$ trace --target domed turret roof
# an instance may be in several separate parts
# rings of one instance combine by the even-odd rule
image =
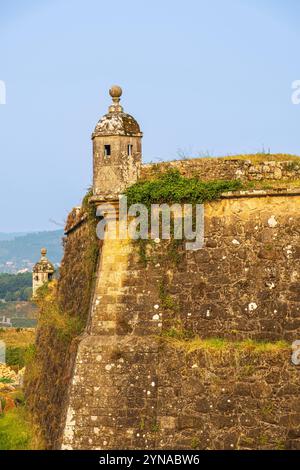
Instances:
[[[115,135],[126,136],[142,136],[139,124],[137,122],[132,116],[123,112],[123,108],[120,104],[120,98],[122,94],[122,89],[118,86],[113,86],[110,90],[110,94],[113,100],[113,104],[109,108],[109,112],[100,119],[96,126],[92,137],[101,136],[111,136]]]
[[[36,273],[41,272],[54,273],[55,270],[53,264],[48,260],[46,256],[47,255],[47,251],[44,247],[41,251],[41,257],[39,261],[39,262],[36,263],[33,269],[33,272]]]

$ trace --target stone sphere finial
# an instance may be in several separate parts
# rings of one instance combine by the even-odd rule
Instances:
[[[42,248],[41,250],[41,254],[44,258],[47,254],[47,249],[46,248]]]
[[[122,89],[121,87],[117,85],[113,85],[110,89],[109,91],[111,98],[112,96],[113,103],[109,108],[109,112],[112,113],[121,113],[123,112],[123,108],[122,107],[119,103],[120,103],[120,98],[122,95]]]
[[[113,85],[110,89],[109,91],[110,95],[113,99],[115,102],[115,99],[119,101],[121,96],[122,96],[122,89],[121,87],[117,85]]]

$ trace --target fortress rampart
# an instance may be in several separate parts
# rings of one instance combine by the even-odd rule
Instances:
[[[238,178],[244,181],[278,180],[287,181],[296,180],[300,178],[300,160],[285,160],[284,155],[280,156],[280,162],[277,155],[273,157],[269,155],[261,155],[259,159],[254,156],[235,157],[211,158],[200,158],[181,160],[177,160],[168,162],[144,164],[141,168],[140,179],[149,179],[158,171],[162,172],[171,169],[178,169],[183,176],[190,177],[196,177],[203,180],[208,180],[225,179],[229,180]]]
[[[58,288],[59,306],[73,319],[79,318],[83,325],[80,333],[72,332],[64,342],[55,327],[39,326],[36,347],[41,371],[27,383],[28,402],[43,432],[48,448],[83,449],[300,449],[299,367],[291,363],[291,344],[300,338],[300,280],[299,259],[300,203],[299,160],[279,158],[237,158],[185,160],[165,163],[140,165],[141,133],[138,125],[119,105],[121,92],[118,86],[112,88],[113,105],[97,125],[93,138],[98,139],[94,156],[96,170],[91,205],[72,210],[67,222],[64,258]],[[256,182],[259,186],[221,195],[220,199],[204,203],[204,247],[196,251],[186,251],[183,244],[159,240],[143,244],[142,254],[139,244],[130,240],[111,240],[109,236],[114,227],[108,222],[104,241],[95,240],[95,227],[90,219],[91,207],[107,200],[117,200],[115,189],[125,182],[151,177],[176,167],[182,175],[206,180],[239,179],[247,183]],[[116,135],[121,139],[122,154],[112,155]],[[125,175],[124,160],[137,169]],[[110,193],[109,174],[116,183]]]
[[[289,346],[278,346],[257,352],[246,345],[239,350],[225,346],[215,349],[201,344],[191,353],[186,352],[189,342],[171,341],[175,331],[191,337],[228,339],[233,345],[244,340],[273,343],[284,340],[291,344],[300,334],[299,294],[300,290],[298,266],[299,255],[299,213],[300,195],[296,194],[277,194],[270,191],[265,194],[238,194],[205,204],[205,248],[195,252],[179,252],[180,262],[174,265],[166,241],[147,248],[148,263],[146,267],[141,262],[137,248],[129,241],[104,241],[101,262],[99,266],[90,321],[79,347],[71,388],[67,420],[63,440],[63,448],[191,448],[194,444],[203,448],[292,448],[299,445],[297,432],[300,416],[296,402],[300,384],[298,369],[291,364]]]

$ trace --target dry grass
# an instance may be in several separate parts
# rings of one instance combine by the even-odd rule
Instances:
[[[59,336],[67,341],[81,333],[84,325],[81,318],[70,316],[68,312],[63,311],[60,307],[57,294],[58,288],[58,284],[57,280],[55,280],[38,289],[35,301],[39,308],[40,315],[39,316],[39,328],[54,329]]]
[[[270,353],[276,353],[276,352],[290,349],[289,344],[284,341],[280,341],[272,343],[270,342],[259,342],[251,340],[236,342],[218,338],[204,339],[197,337],[190,339],[182,339],[165,335],[162,340],[172,347],[183,350],[188,354],[199,350],[218,351],[230,351],[245,352],[257,354]]]
[[[267,180],[257,180],[249,182],[244,184],[246,190],[247,189],[260,189],[264,190],[281,189],[295,189],[300,188],[300,179],[288,180],[269,180],[265,179]]]
[[[156,165],[158,170],[162,166],[167,166],[172,162],[196,160],[206,161],[217,160],[228,160],[232,161],[237,160],[246,161],[250,161],[253,163],[259,163],[275,161],[276,162],[296,162],[300,163],[300,156],[291,154],[275,154],[259,152],[252,154],[237,154],[221,156],[206,156],[202,157],[200,156],[196,157],[194,156],[176,159],[166,162],[152,163],[152,165]]]
[[[35,329],[20,329],[22,330],[14,329],[7,329],[5,330],[0,330],[0,340],[4,341],[7,347],[17,348],[18,347],[25,347],[29,346],[34,343],[35,339]]]
[[[241,160],[245,161],[249,160],[253,163],[258,163],[274,161],[281,162],[295,161],[300,163],[300,156],[288,154],[273,154],[261,153],[257,153],[255,154],[247,154],[235,155],[223,157],[224,159],[229,160]]]

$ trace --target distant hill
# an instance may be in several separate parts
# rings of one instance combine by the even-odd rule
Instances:
[[[48,258],[54,264],[58,265],[61,261],[63,251],[62,248],[62,244],[63,230],[58,230],[56,231],[49,231],[24,234],[0,234],[0,272],[11,273],[16,273],[20,271],[31,270],[33,266],[40,258],[40,251],[42,247],[46,247],[48,251]]]
[[[0,241],[8,240],[12,240],[16,237],[18,236],[22,236],[27,235],[27,232],[7,233],[0,232]]]

